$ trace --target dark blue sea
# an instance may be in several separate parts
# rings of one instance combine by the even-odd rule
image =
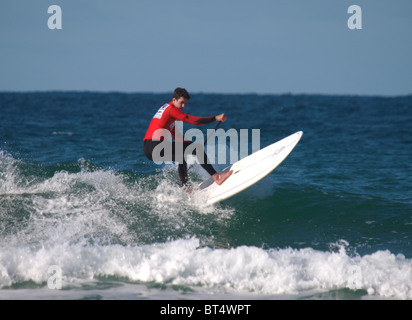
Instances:
[[[391,97],[365,96],[218,94],[191,93],[192,98],[184,112],[199,116],[210,116],[224,113],[229,117],[220,129],[260,129],[260,146],[264,147],[298,131],[303,131],[302,139],[279,167],[256,185],[231,198],[211,206],[192,202],[189,194],[180,188],[176,164],[157,165],[148,161],[143,153],[143,137],[151,119],[161,105],[171,100],[171,94],[127,93],[59,92],[4,93],[0,94],[0,299],[305,299],[412,299],[412,96]],[[188,175],[193,182],[200,182],[208,176],[196,163]],[[213,123],[200,127],[204,131],[215,128]],[[222,169],[227,165],[219,164],[215,168]],[[186,123],[184,129],[194,128]]]

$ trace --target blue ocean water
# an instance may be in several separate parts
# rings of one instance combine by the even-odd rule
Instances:
[[[167,299],[218,299],[222,298],[275,299],[279,298],[310,299],[412,298],[412,110],[412,96],[394,97],[306,95],[205,94],[195,93],[184,111],[194,115],[207,116],[226,113],[229,119],[220,127],[224,129],[260,129],[260,146],[264,147],[297,131],[304,131],[302,139],[286,160],[266,178],[251,188],[227,200],[212,206],[196,203],[179,186],[176,164],[156,165],[144,157],[142,140],[150,120],[161,105],[171,100],[171,94],[67,92],[5,93],[0,93],[0,298]],[[59,267],[62,290],[50,289],[50,265]],[[208,175],[196,164],[190,172],[190,180],[201,181]],[[215,125],[202,126],[204,133]]]

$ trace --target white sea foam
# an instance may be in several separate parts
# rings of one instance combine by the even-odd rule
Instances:
[[[368,294],[377,297],[404,299],[412,299],[412,261],[401,255],[395,255],[387,251],[379,251],[370,255],[349,257],[343,247],[337,252],[323,252],[309,248],[297,250],[288,248],[266,250],[261,248],[246,246],[230,249],[213,249],[206,247],[199,247],[199,239],[191,238],[166,243],[138,246],[111,245],[107,246],[88,246],[63,244],[35,249],[25,246],[0,248],[0,286],[4,287],[19,282],[31,280],[38,283],[46,283],[49,276],[47,272],[49,266],[56,265],[61,268],[63,287],[72,288],[100,277],[116,277],[140,284],[145,283],[187,287],[198,293],[217,294],[282,295],[301,295],[307,292],[322,292],[344,288],[365,290]]]
[[[0,194],[6,197],[0,212],[0,219],[13,221],[16,211],[23,211],[25,216],[21,227],[15,226],[15,230],[0,238],[0,244],[6,243],[11,245],[21,243],[46,245],[61,242],[119,242],[126,244],[138,244],[156,241],[161,233],[165,234],[164,239],[174,238],[193,234],[192,229],[200,230],[208,226],[199,222],[199,216],[212,217],[214,222],[225,222],[233,216],[234,209],[207,205],[203,199],[193,196],[178,186],[176,179],[176,168],[172,165],[166,167],[155,176],[143,177],[137,181],[129,183],[124,175],[111,170],[99,170],[89,171],[86,164],[81,172],[71,173],[64,170],[55,172],[52,177],[27,177],[19,172],[20,161],[7,157],[2,164],[3,180],[0,184]],[[19,208],[15,208],[17,203]]]
[[[32,176],[20,172],[24,163],[2,152],[0,156],[0,196],[3,196],[0,211],[0,219],[11,221],[16,230],[0,238],[0,244],[33,244],[44,245],[67,242],[72,243],[88,241],[91,239],[102,242],[113,241],[125,244],[134,244],[148,241],[158,230],[153,225],[178,229],[190,222],[192,213],[210,215],[214,215],[217,220],[229,217],[233,210],[207,206],[203,203],[197,203],[173,181],[172,174],[176,177],[176,168],[170,166],[159,172],[156,176],[142,177],[131,183],[124,174],[112,170],[94,169],[90,170],[86,160],[79,160],[80,172],[72,173],[63,170],[57,171],[50,177],[39,174]],[[12,220],[17,218],[24,222],[19,226]]]
[[[187,238],[188,234],[194,234],[203,227],[200,219],[211,216],[213,221],[221,219],[222,223],[233,215],[233,211],[216,206],[212,207],[191,202],[188,194],[178,188],[170,176],[172,171],[175,176],[175,168],[161,170],[157,175],[130,181],[123,174],[110,170],[90,170],[81,162],[81,172],[71,173],[63,170],[46,177],[23,176],[19,171],[22,163],[1,152],[0,157],[0,194],[1,198],[0,217],[2,221],[0,244],[0,298],[9,298],[15,293],[12,289],[1,290],[30,280],[46,289],[49,277],[48,268],[54,264],[61,268],[64,289],[81,288],[82,284],[98,282],[102,278],[114,277],[122,283],[134,284],[140,288],[156,284],[169,288],[175,286],[189,288],[194,294],[207,295],[236,295],[243,294],[255,296],[290,295],[300,295],[310,292],[322,292],[346,288],[365,290],[370,296],[403,299],[412,299],[412,260],[388,251],[378,251],[369,255],[349,255],[346,250],[348,244],[344,242],[338,243],[338,250],[320,251],[311,248],[301,249],[264,249],[252,246],[242,246],[230,249],[214,249],[203,245],[204,241],[198,237]],[[153,241],[158,235],[166,232],[165,240]],[[169,231],[172,236],[173,241],[167,241]]]

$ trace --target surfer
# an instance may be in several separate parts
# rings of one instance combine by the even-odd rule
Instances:
[[[156,157],[158,149],[155,148],[162,144],[159,154],[162,161],[174,161],[178,162],[178,172],[180,180],[185,187],[188,181],[186,157],[189,153],[197,156],[200,164],[212,177],[215,182],[220,186],[232,173],[232,171],[221,173],[217,173],[209,161],[202,145],[198,144],[194,145],[192,141],[185,140],[176,127],[175,121],[182,121],[194,125],[202,125],[217,121],[225,122],[227,117],[224,113],[216,116],[206,117],[200,117],[187,114],[182,111],[188,103],[190,96],[185,88],[176,88],[173,94],[172,101],[162,106],[153,117],[144,138],[144,152],[147,158],[152,161],[158,161]],[[166,141],[167,135],[172,135],[173,141]],[[179,142],[183,147],[177,146]]]

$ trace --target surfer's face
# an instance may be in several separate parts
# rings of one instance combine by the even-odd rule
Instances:
[[[184,98],[185,97],[181,97],[178,99],[173,98],[173,102],[174,106],[178,108],[179,109],[183,110],[187,103],[188,103],[188,99]]]

